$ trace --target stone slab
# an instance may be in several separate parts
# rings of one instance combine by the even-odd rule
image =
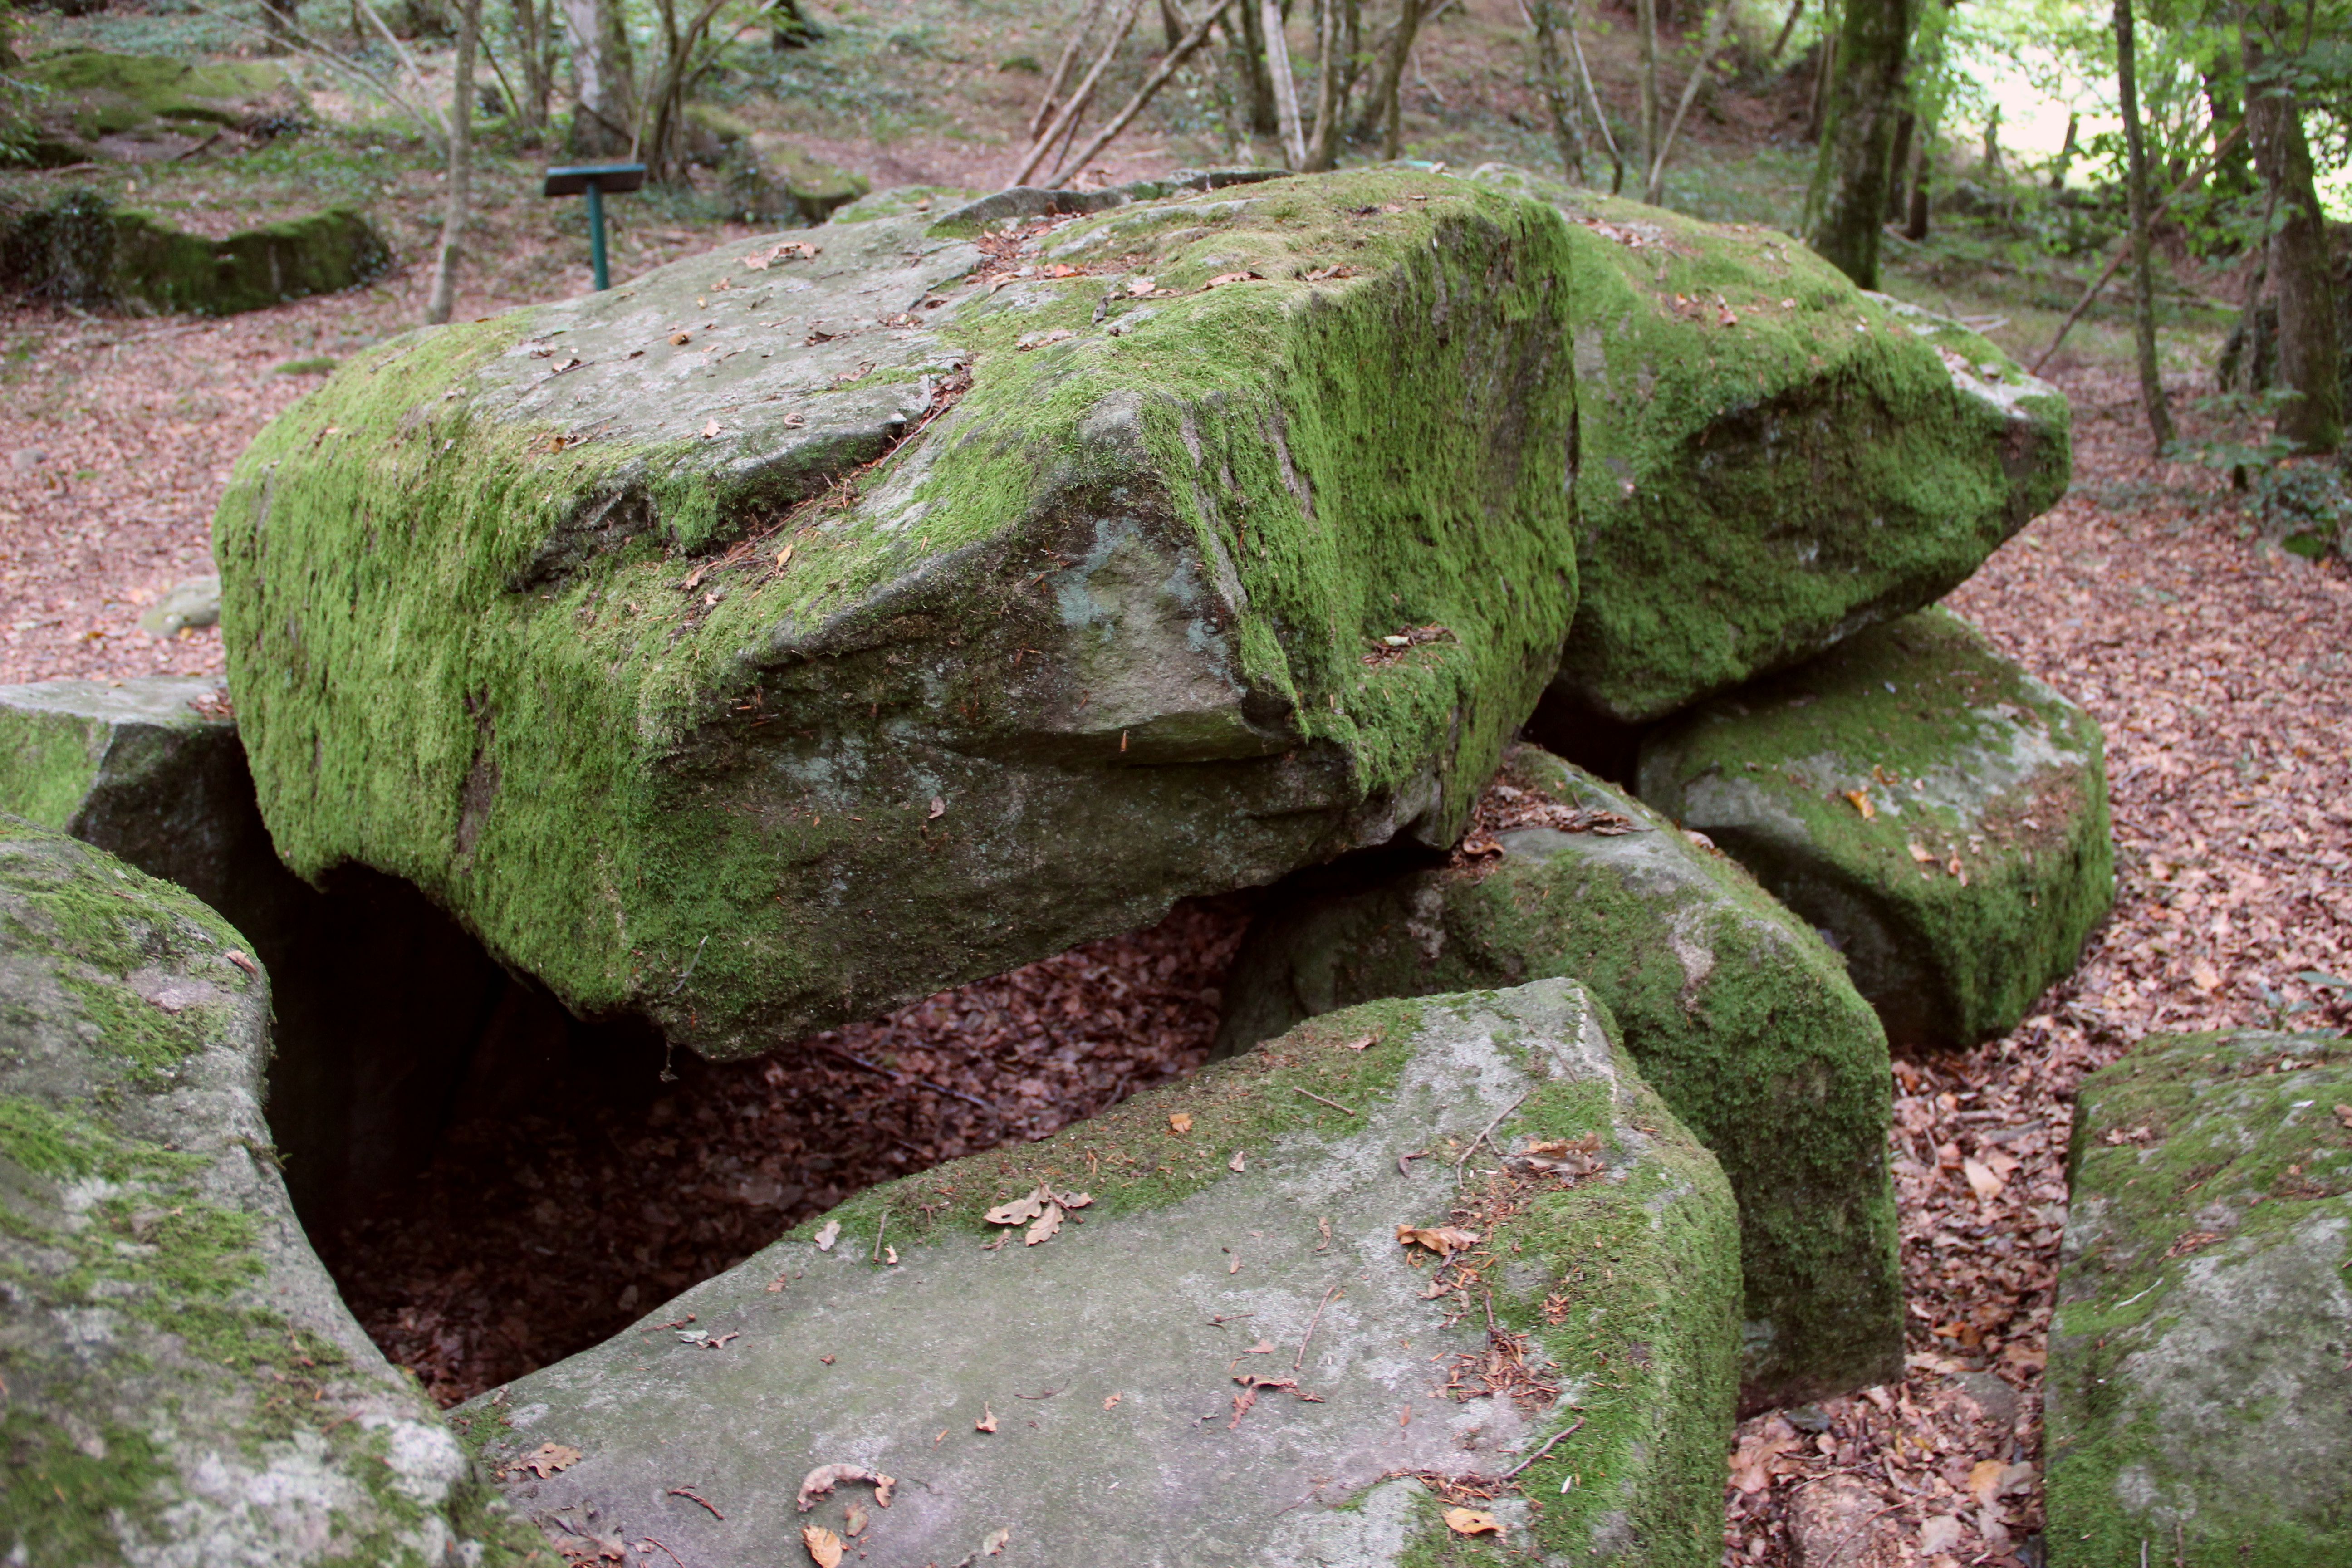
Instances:
[[[2045,1386],[2049,1560],[2053,1568],[2096,1568],[2136,1561],[2144,1542],[2153,1562],[2191,1568],[2296,1568],[2352,1563],[2352,1043],[2340,1037],[2243,1031],[2153,1037],[2083,1082],[2070,1152],[2072,1187]]]
[[[561,1534],[631,1544],[654,1536],[701,1568],[790,1561],[803,1526],[845,1531],[853,1501],[871,1521],[857,1545],[894,1563],[982,1562],[1000,1531],[1004,1563],[1192,1568],[1420,1563],[1449,1535],[1417,1473],[1499,1475],[1581,1419],[1495,1507],[1513,1562],[1712,1564],[1719,1555],[1722,1458],[1731,1413],[1737,1279],[1735,1218],[1717,1168],[1633,1072],[1589,993],[1557,980],[1507,991],[1356,1008],[1033,1145],[970,1158],[871,1193],[666,1305],[615,1340],[467,1404],[454,1417],[495,1463],[559,1446],[582,1457],[550,1475],[508,1470],[512,1505]],[[1595,1134],[1602,1169],[1574,1180],[1530,1175],[1517,1212],[1456,1260],[1484,1280],[1445,1290],[1428,1254],[1399,1245],[1398,1225],[1441,1226],[1492,1180],[1492,1151],[1472,1141],[1487,1127],[1500,1150]],[[1561,1392],[1549,1408],[1448,1393],[1449,1368],[1486,1356],[1488,1289],[1496,1325]],[[1041,1183],[1093,1195],[1056,1235],[1034,1246],[978,1215]],[[806,1471],[849,1463],[898,1479],[887,1510],[856,1485],[798,1512],[793,1495]],[[1238,1409],[1236,1375],[1294,1375],[1307,1400],[1275,1388]]]

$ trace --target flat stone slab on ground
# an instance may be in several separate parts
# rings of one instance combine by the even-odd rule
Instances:
[[[2352,1562],[2352,1043],[2340,1037],[2243,1031],[2153,1037],[2083,1082],[2070,1152],[2072,1188],[2045,1387],[2048,1531],[2051,1568],[2099,1568],[2135,1562],[2144,1542],[2152,1562],[2194,1568],[2308,1568]]]
[[[1811,664],[1725,695],[1651,731],[1642,742],[1637,791],[1646,802],[1741,860],[1783,903],[1831,936],[1896,1047],[1966,1047],[2012,1029],[2043,990],[2073,971],[2087,936],[2114,901],[2114,866],[2101,731],[2093,718],[2001,655],[1958,616],[1935,609],[1859,635]]]
[[[1553,689],[1573,705],[1625,723],[1654,721],[1708,695],[1813,656],[1864,626],[1913,612],[1958,585],[2000,543],[2064,493],[2071,468],[2070,416],[2064,396],[1959,323],[1861,289],[1792,237],[1754,226],[1716,224],[1490,164],[1472,177],[1555,205],[1569,218],[1575,256],[1571,307],[1581,410],[1580,605]]]
[[[742,242],[583,299],[406,335],[354,360],[263,433],[238,465],[215,523],[231,679],[265,816],[288,863],[308,877],[352,860],[414,882],[584,1016],[635,1012],[706,1055],[738,1056],[1159,919],[1176,898],[1244,887],[1402,831],[1450,840],[1507,736],[1533,709],[1575,605],[1564,230],[1555,212],[1448,177],[1381,170],[1181,194],[1085,216],[916,214]]]
[[[1671,824],[1626,795],[1531,746],[1518,746],[1482,803],[1471,839],[1455,864],[1339,889],[1328,873],[1304,872],[1255,920],[1228,983],[1221,1052],[1247,1047],[1310,1016],[1377,997],[1427,994],[1559,975],[1577,977],[1605,1003],[1643,1074],[1722,1163],[1741,1207],[1745,1290],[1742,1405],[1750,1409],[1796,1404],[1899,1378],[1902,1341],[1895,1204],[1884,1152],[1891,1110],[1886,1043],[1877,1020],[1815,933],[1773,901],[1735,862],[1695,846]]]
[[[390,1367],[352,1318],[302,1234],[278,1175],[261,1108],[270,996],[238,933],[191,897],[81,843],[11,816],[0,816],[0,1353],[7,1382],[0,1425],[0,1560],[12,1563],[307,1564],[331,1561],[439,1565],[514,1525],[490,1519],[462,1448],[409,1378]]]
[[[1722,1468],[1733,1399],[1738,1275],[1735,1213],[1717,1166],[1633,1073],[1588,992],[1551,980],[1509,991],[1375,1005],[1328,1016],[1180,1087],[1150,1091],[1038,1144],[975,1156],[874,1191],[663,1307],[615,1340],[467,1404],[452,1417],[504,1471],[515,1509],[584,1542],[660,1540],[698,1568],[769,1568],[812,1526],[847,1534],[854,1503],[867,1523],[857,1543],[890,1563],[1003,1563],[1179,1568],[1402,1563],[1452,1538],[1476,1561],[1503,1558],[1449,1531],[1421,1476],[1499,1476],[1528,1460],[1523,1492],[1490,1503],[1508,1550],[1559,1563],[1714,1564],[1720,1553]],[[1045,1239],[980,1217],[1040,1186],[1092,1194]],[[803,1476],[841,1463],[897,1478],[887,1509],[861,1483],[796,1510]],[[1399,1228],[1452,1226],[1477,1239],[1423,1238],[1457,1252],[1400,1244]],[[1520,1365],[1558,1399],[1513,1398]]]

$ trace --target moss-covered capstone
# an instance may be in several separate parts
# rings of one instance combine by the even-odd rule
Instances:
[[[1733,855],[1790,908],[1831,935],[1896,1047],[1967,1046],[2013,1028],[2038,995],[2074,969],[2086,936],[2113,903],[2114,876],[2102,734],[2093,718],[1991,648],[1976,630],[1948,612],[1934,609],[1862,634],[1811,664],[1719,698],[1650,732],[1641,743],[1638,791],[1645,801]]]
[[[1549,674],[1574,605],[1571,370],[1566,354],[1564,226],[1549,209],[1445,178],[1376,172],[1191,194],[1075,218],[919,215],[733,246],[580,300],[404,336],[354,361],[264,432],[238,464],[215,521],[229,674],[263,811],[282,857],[306,877],[355,860],[414,882],[584,1016],[634,1011],[706,1054],[738,1055],[1155,919],[1175,898],[1255,884],[1401,831],[1448,842]],[[1431,627],[1395,658],[1381,639]]]
[[[1902,1345],[1896,1223],[1885,1152],[1891,1100],[1885,1035],[1832,953],[1731,861],[1703,850],[1633,798],[1530,746],[1513,749],[1480,816],[1506,823],[1465,862],[1388,876],[1370,886],[1334,887],[1329,873],[1305,872],[1255,919],[1228,985],[1221,1052],[1247,1047],[1311,1016],[1370,999],[1463,990],[1562,974],[1579,979],[1608,1005],[1641,1072],[1721,1162],[1741,1208],[1744,1282],[1742,1405],[1751,1409],[1796,1403],[1899,1377]]]
[[[1801,661],[1863,626],[1916,611],[1962,582],[2000,543],[2063,493],[2070,471],[2070,421],[2064,397],[1960,325],[1856,288],[1789,236],[1748,226],[1717,226],[1490,164],[1472,177],[1553,203],[1569,218],[1575,259],[1570,309],[1582,414],[1580,572],[1583,597],[1554,689],[1574,705],[1626,723],[1652,721],[1752,677]]]
[[[214,238],[186,232],[154,214],[114,207],[104,193],[77,187],[29,210],[0,213],[0,288],[37,298],[133,310],[223,315],[261,309],[290,300],[349,288],[378,277],[392,264],[391,248],[358,209],[341,205]]]
[[[2352,1043],[2339,1037],[2234,1031],[2153,1037],[2083,1082],[2069,1154],[2072,1187],[2045,1386],[2049,1560],[2053,1568],[2098,1568],[2136,1562],[2145,1542],[2152,1561],[2200,1568],[2306,1568],[2352,1561]]]
[[[40,1564],[366,1563],[436,1568],[500,1531],[457,1441],[411,1382],[390,1367],[352,1319],[304,1238],[280,1182],[260,1105],[269,1015],[268,984],[236,931],[194,899],[84,845],[16,817],[0,817],[0,1368],[7,1388],[0,1425],[0,1560]]]
[[[511,1462],[553,1442],[583,1457],[545,1479],[509,1470],[519,1504],[630,1542],[650,1533],[709,1568],[772,1563],[806,1524],[844,1531],[845,1503],[865,1507],[877,1559],[953,1563],[1009,1530],[1007,1560],[1050,1565],[1413,1563],[1448,1534],[1415,1474],[1499,1476],[1528,1462],[1496,1511],[1508,1538],[1458,1560],[1709,1565],[1720,1556],[1722,1463],[1733,1403],[1738,1279],[1736,1215],[1717,1166],[1636,1075],[1589,992],[1549,980],[1504,992],[1371,1005],[1312,1021],[1276,1042],[1034,1144],[980,1155],[876,1189],[657,1310],[633,1330],[453,1414],[485,1457]],[[1039,1187],[1091,1197],[1037,1245],[982,1215]],[[792,1494],[804,1471],[851,1463],[901,1479],[887,1511],[859,1485],[798,1513]],[[1525,1365],[1549,1392],[1488,1393],[1488,1352]],[[1443,1268],[1432,1247],[1400,1244],[1400,1225],[1473,1235]],[[689,1484],[724,1520],[666,1489]],[[1277,1383],[1237,1399],[1254,1373]]]

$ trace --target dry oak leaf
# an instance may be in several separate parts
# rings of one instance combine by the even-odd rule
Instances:
[[[1963,1173],[1979,1201],[1989,1203],[2001,1192],[2005,1184],[2005,1179],[1986,1164],[1971,1159],[1963,1161]]]
[[[1024,1237],[1024,1246],[1034,1246],[1050,1239],[1058,1233],[1064,1217],[1064,1212],[1058,1204],[1047,1203],[1042,1215],[1027,1227]]]
[[[583,1457],[582,1450],[550,1441],[541,1445],[540,1448],[518,1460],[510,1468],[517,1471],[528,1469],[539,1479],[545,1479],[578,1463]]]
[[[1114,1393],[1107,1397],[1103,1402],[1102,1407],[1106,1410],[1114,1409],[1121,1401],[1124,1395],[1119,1393]]]
[[[1024,1225],[1041,1216],[1051,1205],[1046,1188],[1041,1184],[1024,1197],[1007,1203],[987,1211],[983,1217],[987,1223],[1000,1226]]]
[[[1010,1528],[1000,1528],[984,1538],[982,1547],[984,1553],[991,1556],[1001,1554],[1010,1540]]]
[[[846,1510],[845,1531],[848,1537],[855,1538],[863,1533],[868,1524],[868,1514],[861,1503],[851,1503]]]
[[[1474,1246],[1482,1239],[1478,1234],[1457,1226],[1417,1227],[1405,1224],[1396,1226],[1396,1238],[1400,1244],[1407,1247],[1418,1245],[1435,1252],[1444,1259],[1450,1258],[1454,1252]]]
[[[1844,791],[1844,796],[1865,820],[1874,819],[1876,814],[1876,809],[1865,790]]]
[[[1244,1154],[1244,1151],[1236,1149],[1227,1163],[1227,1169],[1237,1173],[1244,1171],[1245,1165]]]
[[[997,1429],[998,1425],[991,1405],[984,1401],[984,1415],[974,1422],[975,1430],[983,1433],[994,1433]]]
[[[2334,1113],[2347,1129],[2352,1129],[2352,1105],[2337,1104],[2333,1108]],[[238,956],[231,953],[232,958]]]
[[[821,1526],[813,1525],[803,1528],[802,1538],[809,1555],[820,1568],[837,1568],[844,1557],[844,1543],[841,1538],[830,1530]]]
[[[1448,1508],[1443,1517],[1450,1531],[1462,1535],[1501,1534],[1501,1525],[1491,1512],[1460,1508]]]
[[[829,1220],[814,1237],[814,1243],[820,1251],[830,1251],[838,1238],[841,1227],[838,1220]]]
[[[1229,285],[1250,280],[1264,280],[1261,273],[1245,270],[1217,275],[1209,279],[1204,288],[1213,289]]]
[[[1187,1112],[1178,1112],[1168,1116],[1168,1122],[1171,1132],[1178,1134],[1189,1133],[1193,1124],[1193,1118]]]
[[[835,1486],[854,1482],[866,1482],[876,1486],[876,1500],[878,1507],[888,1508],[890,1491],[897,1483],[892,1477],[851,1464],[831,1464],[814,1468],[805,1476],[797,1491],[795,1500],[797,1511],[804,1512],[814,1507],[818,1499],[829,1495]]]

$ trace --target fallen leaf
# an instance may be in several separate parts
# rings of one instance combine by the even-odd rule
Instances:
[[[2215,966],[2207,959],[2200,958],[2193,962],[2190,967],[2190,977],[2194,984],[2200,990],[2210,994],[2219,989],[2222,983],[2222,977]]]
[[[845,1534],[853,1539],[863,1533],[868,1523],[868,1514],[862,1504],[853,1503],[848,1506],[845,1513]]]
[[[825,1527],[812,1525],[803,1528],[802,1538],[805,1548],[819,1568],[837,1568],[844,1557],[844,1543],[840,1537]]]
[[[1210,279],[1205,286],[1210,290],[1229,285],[1250,280],[1263,280],[1262,275],[1253,271],[1238,271],[1218,275]]]
[[[1914,861],[1922,865],[1931,865],[1937,863],[1937,856],[1916,841],[1909,841],[1906,846]]]
[[[1361,1051],[1377,1043],[1378,1037],[1377,1034],[1367,1034],[1357,1038],[1341,1042],[1342,1048],[1358,1051]]]
[[[2352,1129],[2352,1105],[2337,1104],[2333,1109],[2335,1114],[2347,1129]],[[231,958],[236,958],[236,954],[231,954]]]
[[[1009,1542],[1011,1533],[1008,1528],[1001,1528],[990,1533],[983,1541],[982,1548],[985,1554],[993,1556],[1001,1553]]]
[[[1263,1340],[1242,1353],[1252,1354],[1272,1353],[1277,1348],[1270,1342]]]
[[[1491,1512],[1461,1508],[1449,1508],[1443,1512],[1444,1521],[1450,1530],[1460,1535],[1501,1534],[1501,1525]]]
[[[1150,276],[1139,276],[1130,279],[1126,286],[1126,292],[1132,298],[1142,298],[1150,295],[1157,286],[1157,279]]]
[[[814,1243],[820,1251],[830,1251],[838,1238],[841,1227],[838,1220],[830,1220],[814,1235]]]
[[[1002,1226],[1024,1225],[1040,1217],[1045,1211],[1050,1202],[1045,1187],[1041,1184],[1025,1196],[1000,1205],[986,1212],[983,1217],[986,1223]]]
[[[1043,268],[1043,276],[1049,279],[1059,279],[1079,275],[1080,268],[1066,264],[1056,263],[1048,265]]]
[[[1193,1118],[1187,1112],[1178,1112],[1169,1115],[1168,1121],[1171,1131],[1177,1134],[1189,1133],[1193,1124]]]
[[[1725,304],[1721,308],[1718,318],[1719,324],[1726,327],[1736,326],[1739,319],[1728,305]]]
[[[257,975],[260,973],[257,964],[245,953],[235,950],[229,950],[225,952],[225,958],[249,974]],[[2352,1116],[2347,1116],[2347,1121],[2352,1121]],[[2345,1109],[2338,1107],[2339,1112]]]
[[[1024,1237],[1024,1246],[1034,1246],[1051,1238],[1059,1231],[1065,1214],[1057,1204],[1048,1203],[1043,1214],[1027,1228]]]
[[[1236,1149],[1227,1163],[1227,1169],[1236,1173],[1244,1172],[1245,1165],[1244,1151]]]
[[[1478,1234],[1457,1226],[1417,1227],[1400,1223],[1396,1228],[1396,1239],[1403,1246],[1418,1245],[1435,1252],[1443,1258],[1450,1258],[1454,1252],[1474,1246],[1482,1239]]]
[[[1989,1203],[2001,1192],[2005,1184],[2003,1177],[1983,1163],[1970,1158],[1963,1163],[1963,1173],[1979,1201]]]
[[[944,815],[946,807],[942,797],[933,797],[929,803],[926,819],[935,820]]]
[[[894,1246],[886,1246],[884,1249],[886,1265],[896,1267],[899,1260]]]
[[[1961,1521],[1955,1515],[1938,1515],[1924,1521],[1919,1530],[1919,1545],[1922,1552],[1932,1553],[1942,1552],[1958,1544],[1962,1532]]]
[[[1254,1387],[1247,1386],[1232,1397],[1233,1416],[1228,1425],[1228,1430],[1236,1430],[1242,1418],[1256,1403],[1256,1394]]]
[[[758,270],[768,268],[771,259],[767,255],[754,254],[741,258],[742,265],[747,268]]]
[[[1844,791],[1844,796],[1865,820],[1874,819],[1877,811],[1865,790]]]
[[[799,259],[814,259],[819,253],[820,247],[808,242],[792,241],[779,244],[768,253],[772,257],[787,260]]]
[[[778,552],[774,559],[777,569],[781,570],[788,565],[795,551],[795,545],[788,543]]]
[[[2208,1231],[2193,1231],[2183,1234],[2168,1247],[2165,1256],[2170,1258],[2188,1255],[2223,1238],[2221,1234]]]
[[[701,433],[704,439],[716,438],[721,432],[721,426],[717,419],[713,418],[708,421]]]
[[[671,344],[682,346],[691,342],[691,334],[682,331],[672,333],[668,340]]]
[[[1123,1394],[1114,1393],[1104,1400],[1102,1407],[1106,1410],[1113,1409],[1122,1401]]]
[[[539,1479],[545,1479],[578,1463],[583,1457],[582,1450],[550,1441],[542,1444],[539,1449],[524,1457],[512,1467],[516,1470],[528,1469]]]
[[[2002,1461],[1996,1459],[1985,1459],[1975,1462],[1970,1470],[1966,1489],[1977,1500],[1980,1507],[1990,1506],[1997,1494],[2000,1480],[2006,1468]]]
[[[993,1415],[992,1407],[984,1401],[984,1415],[974,1422],[975,1430],[983,1433],[994,1433],[998,1428],[997,1419]]]
[[[836,1486],[847,1483],[863,1482],[876,1485],[878,1505],[887,1507],[887,1493],[896,1483],[894,1478],[858,1466],[847,1464],[829,1464],[812,1469],[802,1481],[795,1497],[796,1511],[804,1512],[814,1507],[817,1500],[829,1495]]]

